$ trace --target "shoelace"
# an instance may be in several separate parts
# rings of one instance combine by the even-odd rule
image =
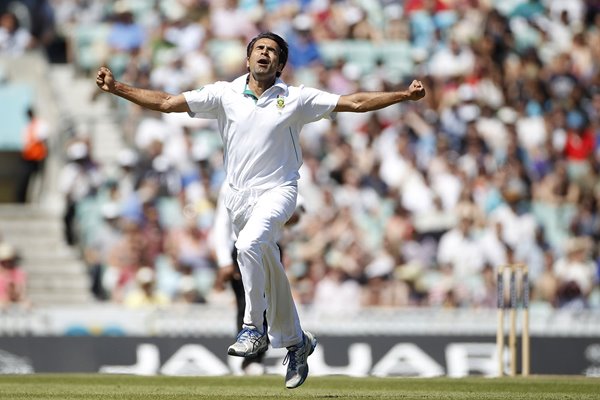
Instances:
[[[296,352],[296,350],[292,351],[290,349],[286,355],[282,363],[284,365],[286,365],[289,361],[290,365],[290,368],[294,370],[296,369],[297,361],[295,356]],[[294,356],[290,357],[291,352],[292,354],[293,352]]]
[[[250,340],[253,346],[257,344],[260,340],[263,337],[257,331],[247,328],[243,328],[238,335],[236,340],[239,342],[246,339]]]
[[[295,370],[297,367],[299,357],[299,353],[302,354],[302,350],[307,346],[301,346],[303,347],[298,347],[293,350],[288,350],[288,352],[285,357],[282,363],[284,365],[286,365],[289,361],[290,367],[291,369]]]

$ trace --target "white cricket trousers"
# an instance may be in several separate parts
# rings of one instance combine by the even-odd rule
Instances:
[[[237,239],[235,245],[237,249],[237,256],[245,292],[246,306],[244,316],[244,325],[255,328],[262,332],[265,309],[268,326],[268,334],[271,344],[275,348],[292,346],[302,341],[302,331],[296,307],[293,300],[289,282],[283,266],[277,242],[281,237],[284,226],[295,210],[297,198],[297,186],[289,184],[262,191],[251,189],[237,189],[228,184],[225,191],[225,204],[230,216]]]

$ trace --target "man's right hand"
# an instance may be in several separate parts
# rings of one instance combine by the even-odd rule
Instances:
[[[413,80],[408,90],[410,96],[409,98],[414,101],[419,100],[425,96],[426,92],[424,87],[421,81],[415,80]]]
[[[102,90],[106,92],[114,92],[115,84],[115,80],[111,71],[106,67],[100,67],[97,73],[96,82],[97,86]]]
[[[233,279],[241,279],[240,274],[235,270],[233,265],[228,265],[218,269],[217,274],[214,285],[214,288],[218,291],[223,291],[225,288],[225,283]]]

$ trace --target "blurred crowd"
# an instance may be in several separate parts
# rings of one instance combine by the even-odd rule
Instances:
[[[288,84],[314,86],[340,95],[359,90],[403,90],[412,79],[422,79],[429,93],[424,100],[366,114],[342,114],[304,127],[300,190],[307,211],[298,225],[288,230],[281,244],[293,291],[299,304],[334,313],[366,306],[496,307],[496,271],[499,265],[524,263],[528,266],[533,308],[600,308],[600,2],[596,0],[221,0],[108,1],[52,0],[54,34],[66,38],[68,60],[90,79],[97,65],[85,63],[87,56],[111,67],[120,79],[134,85],[177,93],[219,80],[230,80],[245,73],[245,46],[256,33],[268,30],[281,34],[290,44],[290,59],[282,77]],[[98,299],[133,305],[222,301],[220,278],[211,237],[218,192],[224,179],[220,138],[214,121],[190,119],[187,115],[160,115],[114,98],[114,112],[120,119],[127,148],[115,155],[115,165],[99,165],[89,138],[75,135],[64,150],[67,160],[59,186],[66,199],[65,230],[68,243],[81,248],[93,281],[92,290]],[[27,35],[19,31],[5,14],[0,20],[0,54],[14,54]],[[94,39],[82,49],[82,30]],[[349,49],[347,54],[331,52],[336,49]]]

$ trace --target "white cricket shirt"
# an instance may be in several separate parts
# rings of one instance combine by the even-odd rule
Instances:
[[[246,88],[248,74],[229,82],[217,82],[192,91],[183,93],[190,109],[191,117],[217,119],[220,133],[224,144],[224,164],[229,183],[236,188],[268,189],[288,183],[295,183],[299,177],[299,169],[302,164],[302,156],[299,140],[299,133],[304,125],[329,116],[337,104],[340,96],[312,88],[288,86],[280,79],[257,99]]]

